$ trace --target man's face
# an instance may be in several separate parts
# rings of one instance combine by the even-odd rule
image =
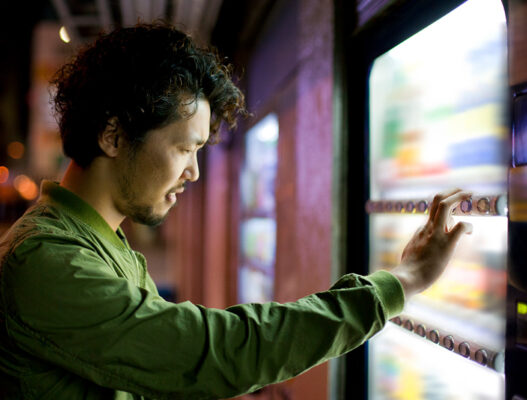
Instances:
[[[183,192],[185,182],[189,181],[194,182],[199,178],[199,170],[197,160],[197,152],[207,142],[209,135],[211,112],[208,100],[201,99],[184,107],[189,114],[196,110],[190,117],[185,117],[162,128],[148,132],[144,142],[134,152],[127,143],[116,159],[116,185],[113,197],[115,206],[118,211],[136,222],[152,226],[157,225],[163,221],[171,207],[175,205],[177,195]]]

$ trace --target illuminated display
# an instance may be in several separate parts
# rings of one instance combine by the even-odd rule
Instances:
[[[465,189],[500,193],[506,190],[505,172],[509,162],[508,124],[506,113],[507,82],[506,77],[506,29],[504,11],[499,1],[484,0],[468,2],[375,60],[370,76],[370,138],[371,198],[397,197],[403,192],[429,193],[462,184]]]

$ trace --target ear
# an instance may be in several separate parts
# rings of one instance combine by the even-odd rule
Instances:
[[[119,123],[117,117],[111,117],[108,121],[104,131],[101,132],[98,137],[98,143],[101,149],[107,156],[112,158],[117,156],[119,147],[122,143],[123,138]]]

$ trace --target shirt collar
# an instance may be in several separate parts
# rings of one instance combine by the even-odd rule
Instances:
[[[41,184],[41,192],[40,201],[47,202],[51,202],[76,218],[87,224],[112,243],[118,247],[123,247],[128,248],[125,236],[120,227],[118,228],[117,232],[113,230],[98,212],[90,205],[72,192],[55,182],[43,180]]]

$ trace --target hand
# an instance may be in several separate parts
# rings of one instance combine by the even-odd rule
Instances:
[[[451,228],[453,222],[451,214],[454,207],[461,201],[470,198],[471,194],[457,189],[451,192],[435,195],[430,209],[429,218],[425,225],[418,229],[403,251],[400,265],[390,271],[401,281],[406,299],[424,290],[433,284],[443,272],[451,257],[458,241],[463,233],[472,233],[472,225],[465,222],[459,222]]]

